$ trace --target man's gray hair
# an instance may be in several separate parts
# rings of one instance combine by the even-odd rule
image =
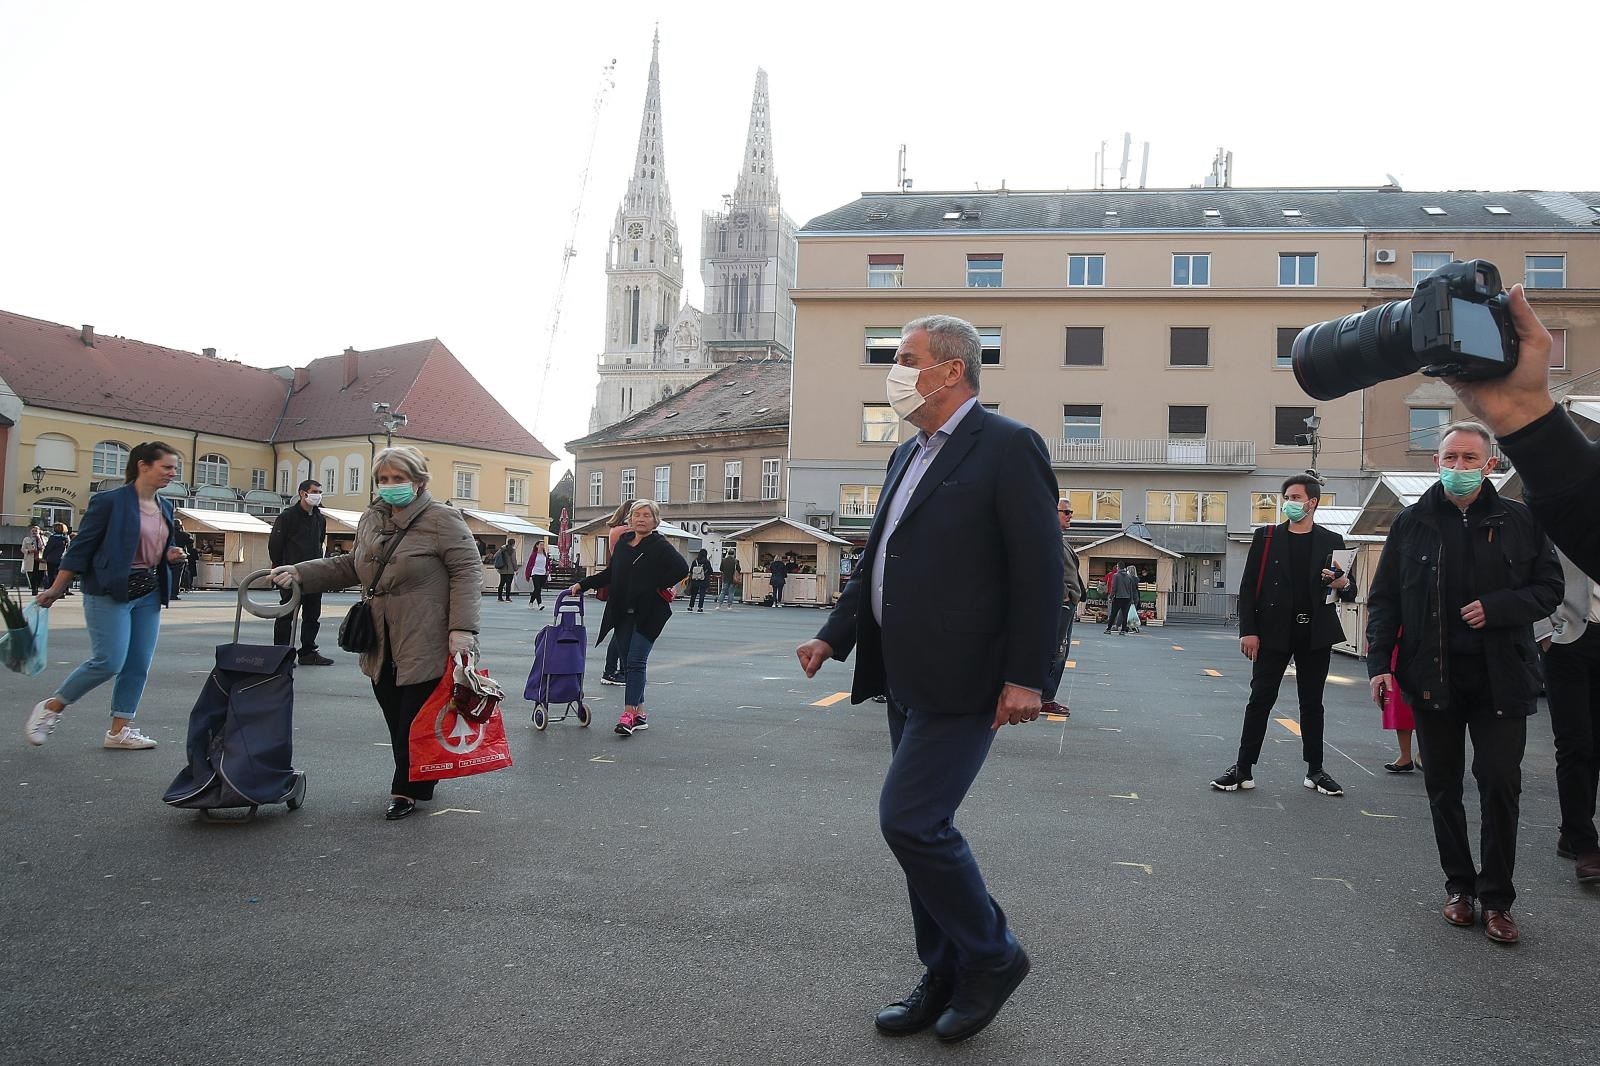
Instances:
[[[409,446],[393,446],[378,451],[373,461],[373,477],[375,482],[378,472],[386,467],[403,475],[415,484],[419,493],[427,484],[429,476],[425,457],[416,448]]]
[[[1442,450],[1444,443],[1452,433],[1463,432],[1477,435],[1482,439],[1489,453],[1494,455],[1495,445],[1494,438],[1490,430],[1480,422],[1467,420],[1454,423],[1444,428],[1439,438],[1439,449]]]
[[[982,342],[978,331],[970,322],[953,316],[937,314],[920,317],[909,322],[902,328],[902,339],[919,330],[927,333],[931,352],[938,363],[957,358],[964,363],[966,381],[975,394],[979,391],[982,350]]]

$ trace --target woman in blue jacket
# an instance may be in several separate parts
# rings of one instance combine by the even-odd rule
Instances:
[[[40,592],[34,602],[46,609],[63,596],[72,582],[81,575],[85,621],[91,644],[91,657],[76,668],[53,695],[33,706],[25,732],[31,744],[43,744],[68,706],[108,680],[116,679],[111,702],[111,723],[102,743],[104,748],[130,750],[155,748],[156,742],[133,726],[158,636],[160,609],[167,603],[173,566],[185,558],[174,542],[173,505],[156,494],[178,476],[176,451],[159,441],[139,444],[130,454],[123,488],[95,495],[50,587]]]

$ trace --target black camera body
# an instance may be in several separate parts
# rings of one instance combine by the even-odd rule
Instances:
[[[1330,400],[1380,382],[1420,371],[1424,375],[1479,380],[1503,376],[1516,366],[1520,348],[1497,267],[1486,260],[1448,263],[1420,281],[1410,300],[1396,301],[1337,319],[1308,326],[1297,337],[1291,349],[1291,365],[1302,390],[1318,400]]]

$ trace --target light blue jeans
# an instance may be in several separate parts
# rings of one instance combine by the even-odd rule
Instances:
[[[653,646],[653,640],[635,630],[631,617],[619,629],[623,646],[624,697],[626,706],[637,707],[643,705],[647,673],[647,661]]]
[[[737,587],[735,582],[724,580],[719,593],[718,606],[726,605],[731,608],[734,604],[734,598]]]
[[[55,695],[70,706],[107,680],[116,679],[112,694],[111,717],[131,720],[136,716],[159,633],[161,604],[158,589],[134,601],[120,602],[107,595],[83,594],[83,609],[91,646],[91,657],[82,663],[66,678]]]

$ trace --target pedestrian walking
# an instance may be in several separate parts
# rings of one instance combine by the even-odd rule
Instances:
[[[1396,733],[1398,752],[1396,760],[1385,765],[1385,771],[1392,773],[1411,773],[1418,767],[1413,751],[1413,741],[1415,722],[1412,708],[1399,688],[1386,690],[1382,706],[1382,725],[1384,729]],[[1391,674],[1398,668],[1398,642],[1391,656]]]
[[[707,549],[701,548],[689,566],[689,602],[688,611],[695,612],[698,604],[698,613],[704,613],[704,602],[711,575],[711,569]]]
[[[1333,553],[1345,549],[1341,535],[1314,522],[1320,501],[1321,483],[1308,473],[1286,478],[1281,488],[1284,523],[1256,529],[1241,579],[1238,599],[1240,651],[1252,664],[1251,687],[1235,763],[1210,783],[1213,789],[1226,792],[1254,789],[1253,768],[1260,756],[1269,718],[1289,662],[1295,662],[1303,758],[1308,766],[1302,784],[1322,795],[1341,796],[1344,791],[1324,768],[1324,693],[1333,645],[1345,639],[1335,600],[1352,602],[1356,594],[1355,582],[1335,564]]]
[[[184,554],[183,561],[173,567],[173,589],[170,599],[175,600],[181,598],[181,592],[192,590],[192,579],[189,573],[189,558],[194,546],[194,536],[184,528],[181,518],[174,517],[174,536],[175,544]]]
[[[499,575],[497,594],[497,602],[513,602],[512,587],[519,563],[516,545],[510,537],[495,551],[492,564]]]
[[[738,561],[735,550],[730,549],[725,552],[720,564],[721,585],[716,610],[720,610],[724,607],[732,610],[736,601],[738,588],[742,578],[742,569]]]
[[[46,587],[54,587],[58,573],[62,564],[62,559],[69,546],[69,527],[64,523],[58,522],[53,525],[52,530],[46,541],[42,554],[46,567]],[[61,594],[68,597],[74,594],[69,589]]]
[[[39,524],[32,524],[25,535],[21,546],[23,569],[29,583],[30,594],[36,596],[42,587],[48,587],[48,567],[44,557],[47,540]]]
[[[535,541],[534,550],[530,555],[526,564],[524,578],[532,584],[529,601],[530,606],[537,605],[542,610],[544,606],[542,598],[543,591],[550,575],[550,557],[543,541]]]
[[[1372,698],[1379,703],[1397,684],[1411,703],[1424,761],[1423,772],[1447,895],[1442,914],[1453,926],[1474,926],[1476,904],[1482,902],[1485,934],[1497,943],[1517,943],[1521,933],[1510,912],[1516,896],[1513,882],[1526,718],[1535,712],[1539,683],[1533,624],[1548,616],[1563,599],[1563,573],[1553,548],[1524,505],[1502,498],[1484,478],[1494,469],[1493,441],[1485,426],[1461,422],[1443,435],[1435,459],[1440,481],[1394,519],[1368,597],[1368,665]],[[1482,821],[1481,868],[1475,868],[1462,801],[1466,736],[1471,734]],[[1391,658],[1398,644],[1398,667],[1391,673]]]
[[[635,500],[628,521],[629,535],[619,538],[607,567],[571,586],[568,594],[577,595],[588,589],[608,589],[608,596],[596,644],[613,628],[619,632],[624,652],[625,705],[614,731],[625,737],[649,726],[644,705],[648,657],[672,613],[668,597],[690,568],[684,559],[656,529],[660,522],[659,506],[652,500]]]
[[[623,665],[626,649],[621,629],[616,629],[608,645],[601,679],[603,685],[624,686]],[[628,518],[635,499],[629,498],[621,503],[608,520],[609,559],[613,557],[621,537],[631,535]]]
[[[1123,564],[1117,571],[1111,583],[1111,606],[1106,632],[1110,633],[1114,628],[1120,627],[1120,633],[1124,635],[1129,631],[1128,620],[1128,610],[1136,609],[1138,594],[1138,582],[1137,573],[1132,564]]]
[[[1055,649],[1050,659],[1046,680],[1042,694],[1042,714],[1070,716],[1070,706],[1057,700],[1060,684],[1070,652],[1071,634],[1078,603],[1088,593],[1079,569],[1078,558],[1066,535],[1072,521],[1073,511],[1070,499],[1062,498],[1056,503],[1063,559],[1063,582]]]
[[[310,479],[301,482],[295,504],[281,511],[274,519],[268,545],[269,560],[274,568],[323,558],[326,535],[326,520],[321,509],[323,494],[320,482]],[[300,648],[297,661],[302,665],[313,666],[331,665],[334,660],[320,653],[317,641],[320,631],[321,593],[302,590],[300,608]],[[294,634],[294,614],[286,614],[274,622],[274,644],[288,646]],[[280,594],[282,604],[289,602],[290,593],[284,589]]]
[[[1595,823],[1597,788],[1600,784],[1600,586],[1559,550],[1566,593],[1553,614],[1534,629],[1545,650],[1545,677],[1556,758],[1555,776],[1561,817],[1556,848],[1558,856],[1575,860],[1575,875],[1582,884],[1600,883],[1600,842]]]
[[[857,655],[851,697],[855,704],[886,693],[891,758],[879,801],[880,829],[907,879],[918,954],[926,970],[912,992],[876,1014],[876,1028],[887,1035],[905,1035],[933,1026],[941,1042],[962,1041],[987,1027],[1029,971],[1030,963],[953,820],[1001,726],[1034,721],[1042,711],[1040,696],[1057,627],[1063,566],[1057,522],[1050,517],[1058,489],[1044,442],[1033,430],[978,404],[982,344],[974,326],[941,314],[915,320],[906,326],[886,386],[891,407],[919,431],[893,452],[863,559],[817,637],[796,649],[802,670],[811,678],[827,659]],[[962,597],[954,602],[949,595],[952,544],[1005,545],[1005,551],[979,551],[963,561]]]
[[[481,557],[460,511],[437,504],[427,489],[430,478],[424,456],[412,446],[395,446],[378,451],[371,470],[378,497],[359,519],[352,552],[337,558],[317,558],[273,568],[272,580],[286,590],[299,581],[303,596],[360,585],[371,590],[367,600],[376,637],[372,649],[360,655],[359,667],[370,681],[387,726],[394,766],[387,820],[409,817],[418,803],[433,799],[435,781],[410,781],[409,741],[412,721],[433,692],[455,654],[476,654],[483,580]]]
[[[130,451],[123,487],[91,496],[79,534],[52,570],[51,583],[34,598],[45,609],[67,594],[68,585],[82,575],[84,618],[92,653],[65,680],[55,693],[34,706],[26,723],[26,736],[33,745],[43,745],[66,710],[95,688],[113,679],[110,726],[101,741],[104,748],[122,750],[152,749],[158,744],[134,725],[159,635],[161,609],[169,602],[172,568],[183,558],[173,539],[174,505],[157,494],[177,477],[178,461],[176,450],[159,441],[141,443]]]
[[[783,604],[783,592],[788,572],[788,566],[784,558],[775,556],[769,565],[769,570],[772,600],[771,606],[780,608]]]
[[[191,535],[189,545],[187,549],[187,556],[182,587],[183,592],[192,592],[197,575],[200,556],[195,538]]]

